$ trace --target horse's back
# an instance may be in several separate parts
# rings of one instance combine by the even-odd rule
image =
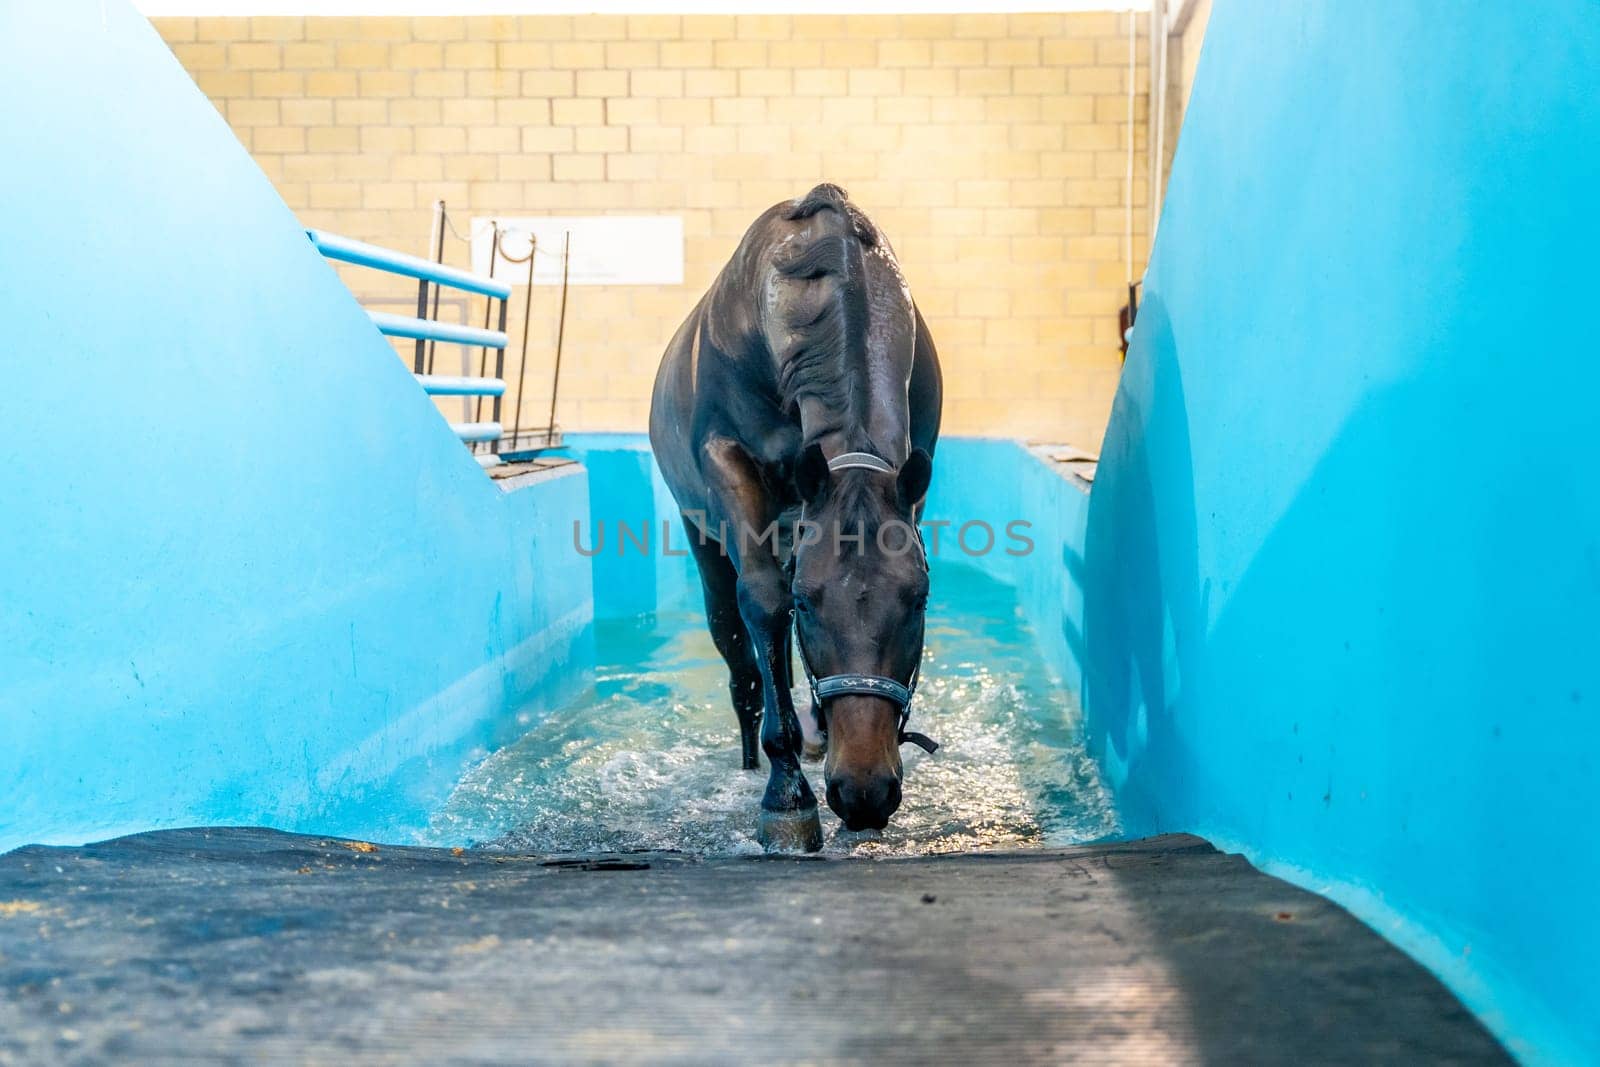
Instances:
[[[649,436],[653,453],[669,487],[682,508],[704,507],[703,494],[694,490],[699,478],[693,439],[696,402],[694,348],[700,326],[700,316],[706,300],[702,297],[666,346],[654,383],[649,418]]]
[[[775,472],[790,469],[808,439],[801,423],[808,390],[833,399],[874,392],[884,377],[869,364],[887,359],[899,362],[904,389],[869,406],[902,408],[890,421],[900,422],[911,446],[933,452],[939,429],[943,383],[932,338],[908,291],[887,239],[839,187],[823,183],[804,196],[772,206],[751,224],[727,263],[666,346],[654,385],[650,418],[651,443],[668,485],[684,510],[704,508],[706,492],[698,455],[708,439],[733,439],[759,466]],[[855,348],[848,358],[812,359],[817,378],[794,385],[793,356],[808,340],[802,332],[827,319],[827,305],[834,301],[853,314],[836,316]],[[885,413],[874,409],[862,420],[842,412],[840,423],[875,421]],[[892,331],[868,326],[873,317],[899,319]],[[907,302],[902,310],[890,312],[889,297]],[[817,389],[813,383],[831,372],[836,380]],[[839,375],[851,375],[859,381],[837,382]]]

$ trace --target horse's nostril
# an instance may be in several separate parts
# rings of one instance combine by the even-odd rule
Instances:
[[[843,778],[829,781],[826,792],[828,805],[850,830],[882,829],[901,803],[901,784],[895,776],[882,776],[863,781],[852,778]]]
[[[842,819],[846,817],[845,804],[839,782],[835,780],[828,782],[826,789],[826,800],[830,809]]]

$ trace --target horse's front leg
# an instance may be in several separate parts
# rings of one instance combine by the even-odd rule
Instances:
[[[728,438],[712,437],[702,446],[701,463],[716,514],[727,519],[729,527],[724,540],[733,557],[737,573],[736,592],[739,613],[749,638],[762,689],[761,746],[768,758],[770,771],[758,825],[758,839],[767,848],[815,851],[821,847],[821,831],[816,800],[800,767],[801,732],[790,694],[789,637],[792,625],[792,601],[789,582],[778,557],[776,540],[771,536],[781,509],[761,471],[742,446]]]
[[[752,554],[738,579],[739,610],[749,633],[763,684],[762,748],[769,760],[770,772],[758,823],[758,840],[769,849],[816,851],[821,848],[822,838],[817,803],[801,768],[802,733],[789,690],[789,633],[793,621],[790,591],[781,569],[772,560]]]

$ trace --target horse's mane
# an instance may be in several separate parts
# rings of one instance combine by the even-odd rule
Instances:
[[[803,244],[795,240],[780,248],[773,258],[774,267],[783,277],[816,284],[806,287],[786,310],[784,326],[800,339],[793,349],[785,355],[779,374],[780,393],[785,407],[791,407],[808,396],[835,410],[849,407],[852,393],[852,376],[865,335],[868,308],[863,247],[875,247],[881,239],[874,225],[849,201],[843,188],[825,182],[791,203],[782,216],[791,221],[806,219],[826,210],[836,213],[845,224],[845,232],[825,234]]]
[[[854,235],[869,247],[879,244],[880,237],[876,228],[866,216],[848,200],[848,194],[843,188],[831,183],[823,183],[816,186],[803,197],[795,199],[783,216],[787,220],[796,221],[810,217],[825,209],[834,210],[848,221]]]

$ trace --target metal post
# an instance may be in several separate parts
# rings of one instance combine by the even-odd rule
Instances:
[[[491,220],[492,236],[488,273],[488,277],[493,278],[496,264],[499,254],[499,243],[501,231],[496,220]],[[487,377],[487,362],[489,349],[486,345],[480,351],[479,377]],[[488,329],[494,301],[486,298],[483,328]],[[482,398],[479,396],[475,408],[474,421],[481,421]],[[502,310],[506,301],[502,301]]]
[[[564,331],[568,292],[570,255],[570,230],[565,233],[562,261],[562,286],[554,369],[552,383],[552,396],[549,423],[547,429],[547,443],[553,440],[556,427],[556,410],[559,382],[559,375],[564,338]]]
[[[435,224],[438,228],[438,233],[434,238],[434,261],[441,265],[445,260],[445,227],[450,225],[450,216],[446,213],[444,200],[434,200],[434,214]],[[438,347],[438,341],[428,341],[427,346],[427,373],[434,374],[434,354]],[[429,317],[438,320],[438,286],[434,285],[434,306],[429,311]]]
[[[523,391],[526,375],[527,352],[532,323],[531,316],[531,302],[534,284],[535,262],[537,251],[537,236],[530,232],[529,237],[530,245],[528,256],[527,290],[525,295],[524,326],[521,342],[520,362],[512,432],[511,437],[514,449],[518,447]]]
[[[430,245],[442,250],[443,229],[442,222],[442,201],[436,206],[430,236]],[[426,278],[418,279],[417,318],[426,318],[428,313],[428,302],[430,283]],[[425,369],[425,351],[429,342],[419,338],[415,341],[413,364],[414,373],[421,374]],[[434,307],[436,313],[438,298],[438,287],[434,286]]]
[[[420,319],[426,314],[430,284],[426,279],[418,279],[417,315]],[[425,351],[427,342],[421,339],[417,339],[414,346],[413,367],[414,373],[423,373],[425,368]]]
[[[500,333],[506,332],[509,301],[509,297],[501,298],[498,325]],[[492,399],[492,422],[501,423],[502,405],[502,393],[495,393]],[[504,369],[504,347],[496,349],[495,379],[503,379]],[[496,438],[491,445],[491,452],[498,454],[502,438]]]

